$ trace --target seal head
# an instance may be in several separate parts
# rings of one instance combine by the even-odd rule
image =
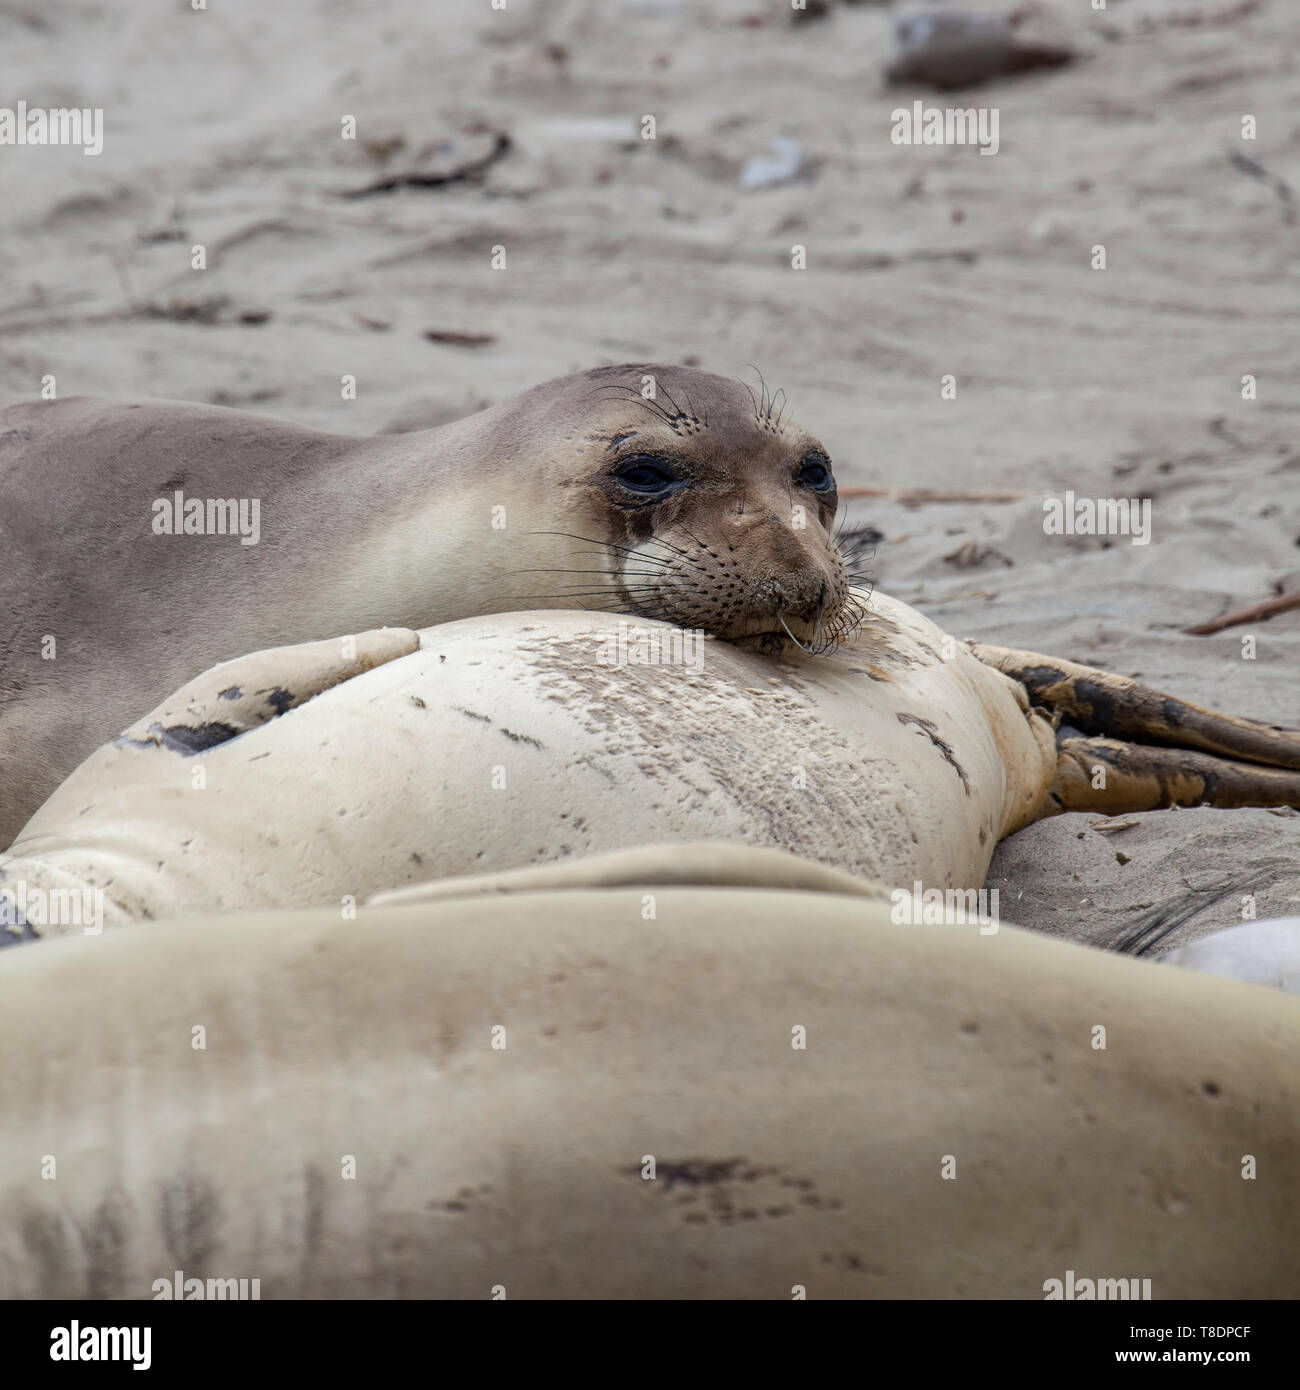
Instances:
[[[678,367],[645,363],[594,370],[564,383],[584,398],[576,417],[591,422],[580,446],[584,466],[568,474],[576,495],[574,540],[590,543],[601,564],[571,573],[572,582],[545,596],[552,602],[636,614],[776,653],[798,646],[806,651],[830,651],[852,634],[864,617],[863,601],[852,593],[852,558],[836,546],[837,487],[829,454],[816,438],[786,417],[783,402],[728,378]]]

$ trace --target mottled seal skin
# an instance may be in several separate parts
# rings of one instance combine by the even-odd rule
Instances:
[[[658,843],[724,842],[786,851],[854,876],[900,887],[979,888],[998,840],[1032,819],[1051,784],[1057,760],[1051,727],[1014,682],[985,665],[907,605],[877,594],[869,623],[835,653],[778,660],[717,639],[704,643],[699,664],[617,664],[619,623],[604,615],[564,611],[499,614],[426,629],[363,633],[347,653],[329,641],[258,653],[204,673],[91,757],[42,806],[0,862],[0,884],[100,888],[108,925],[197,911],[334,905],[431,880],[500,873]],[[676,629],[647,622],[643,632],[670,639]]]
[[[659,363],[602,368],[545,383],[487,411],[433,430],[365,438],[326,433],[225,408],[161,402],[124,404],[84,398],[19,405],[0,412],[0,507],[6,550],[0,590],[0,845],[7,844],[42,799],[92,750],[180,684],[220,661],[265,648],[388,626],[414,628],[513,609],[577,607],[630,612],[779,651],[793,639],[809,647],[832,648],[861,618],[831,534],[839,499],[829,458],[815,438],[737,380]],[[155,501],[184,498],[259,501],[259,543],[244,545],[237,534],[155,535]]]
[[[1178,805],[1300,805],[1300,732],[1215,713],[1106,672],[1027,652],[957,642],[908,605],[875,592],[866,623],[833,652],[777,658],[712,638],[688,654],[678,628],[565,610],[496,614],[422,630],[389,629],[255,653],[203,673],[96,752],[49,797],[0,860],[0,885],[102,890],[108,923],[206,910],[327,905],[444,879],[492,875],[656,843],[706,841],[773,848],[893,887],[981,888],[997,841],[1038,818],[1073,809],[1108,815]],[[31,936],[13,924],[0,943]]]
[[[1208,805],[1223,808],[1300,806],[1300,728],[1210,710],[1126,677],[1043,654],[972,642],[967,644],[972,655],[1018,682],[1033,706],[1050,712],[1057,731],[1058,769],[1044,815],[1064,811],[1098,811],[1109,815],[1170,807]]]
[[[1004,926],[994,937],[955,927],[897,927],[887,904],[841,893],[670,884],[676,845],[620,887],[531,889],[403,907],[208,916],[17,948],[0,971],[0,1298],[153,1298],[155,1280],[259,1278],[262,1299],[291,1298],[945,1298],[1042,1300],[1052,1278],[1149,1279],[1153,1300],[1300,1296],[1294,1165],[1300,1130],[1300,1007],[1280,993],[1106,954]],[[770,886],[768,856],[757,855],[742,877]]]

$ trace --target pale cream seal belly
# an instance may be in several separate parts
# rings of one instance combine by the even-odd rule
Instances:
[[[396,629],[254,654],[205,673],[88,760],[39,810],[0,863],[0,906],[14,902],[5,939],[77,925],[49,909],[43,892],[94,891],[106,922],[200,910],[352,903],[429,880],[480,876],[657,843],[709,840],[786,850],[857,877],[904,888],[977,890],[998,840],[1039,817],[1073,809],[1109,814],[1178,805],[1300,805],[1300,733],[1202,709],[1116,676],[1029,653],[960,644],[906,605],[876,594],[858,631],[833,652],[784,661],[667,627],[566,611],[496,615],[417,632]]]
[[[1294,1165],[1300,1131],[1300,1007],[1281,993],[1142,963],[1019,931],[895,926],[888,905],[857,892],[807,891],[826,870],[724,846],[726,877],[739,873],[762,890],[670,881],[682,848],[626,868],[590,861],[595,888],[547,887],[539,870],[526,891],[363,910],[354,922],[332,909],[200,917],[15,948],[0,963],[0,1298],[151,1298],[208,1291],[207,1280],[258,1280],[260,1298],[1042,1298],[1067,1281],[1158,1300],[1298,1297]]]
[[[601,615],[558,611],[466,620],[420,633],[389,631],[259,654],[213,669],[93,756],[41,807],[0,865],[0,890],[77,884],[102,890],[109,922],[203,910],[340,904],[427,880],[491,873],[657,843],[709,840],[786,850],[867,880],[942,888],[980,886],[997,840],[1034,817],[1051,783],[1057,753],[1047,719],[1029,708],[1019,685],[978,660],[908,606],[878,595],[869,622],[836,653],[782,662],[725,642],[690,639],[665,625],[622,626]]]

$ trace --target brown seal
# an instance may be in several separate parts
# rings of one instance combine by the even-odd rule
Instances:
[[[832,536],[839,498],[827,451],[770,397],[729,378],[665,364],[606,367],[549,382],[474,416],[425,432],[367,437],[331,434],[224,408],[162,402],[125,404],[83,398],[19,405],[0,413],[0,513],[7,521],[0,684],[0,846],[7,845],[34,809],[85,756],[177,686],[215,663],[253,651],[387,626],[416,628],[507,610],[583,607],[653,618],[775,652],[793,643],[823,651],[840,643],[861,620],[850,571]]]

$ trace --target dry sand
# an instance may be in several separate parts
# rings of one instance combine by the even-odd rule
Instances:
[[[1298,190],[1300,7],[1287,0],[1113,0],[1102,15],[1081,0],[1039,0],[1029,28],[1078,49],[1074,67],[995,82],[957,97],[883,86],[891,16],[876,5],[832,4],[828,18],[791,26],[786,0],[511,0],[503,13],[486,0],[213,0],[208,8],[1,0],[0,104],[103,106],[105,150],[0,148],[0,402],[31,399],[52,373],[60,395],[161,396],[237,405],[349,433],[441,422],[566,371],[622,360],[677,360],[740,376],[754,362],[830,449],[842,486],[1023,489],[1012,505],[854,503],[852,515],[881,529],[876,581],[956,633],[1096,663],[1232,711],[1296,724],[1300,613],[1202,639],[1180,628],[1300,583],[1300,453],[1297,449],[1300,279],[1295,202],[1230,159],[1242,155]],[[1134,828],[1103,835],[1082,815],[1039,824],[1002,846],[992,872],[1006,918],[1050,930],[1063,913],[1111,943],[1148,921],[1180,920],[1164,946],[1239,920],[1241,894],[1256,893],[1259,916],[1295,913],[1300,897],[1300,816],[1200,811],[1147,814]],[[1040,496],[1069,490],[1082,497],[1151,497],[1152,543],[1044,536]],[[1001,150],[892,145],[890,111],[919,97],[929,105],[996,106]],[[350,200],[339,194],[406,167],[446,167],[486,146],[474,123],[509,132],[513,148],[479,180]],[[814,176],[785,187],[742,192],[738,171],[777,135],[801,142]],[[478,348],[428,341],[425,330],[493,335]],[[340,399],[342,374],[356,375],[357,400]],[[207,270],[189,269],[194,243],[207,247]],[[1241,399],[1246,373],[1258,376],[1258,400]],[[794,244],[807,247],[807,270],[790,269]],[[940,399],[945,373],[957,377],[957,400]],[[1257,118],[1258,139],[1241,140],[1242,116]],[[1106,246],[1107,269],[1089,267],[1093,245]],[[639,138],[644,115],[656,117],[656,140]]]

